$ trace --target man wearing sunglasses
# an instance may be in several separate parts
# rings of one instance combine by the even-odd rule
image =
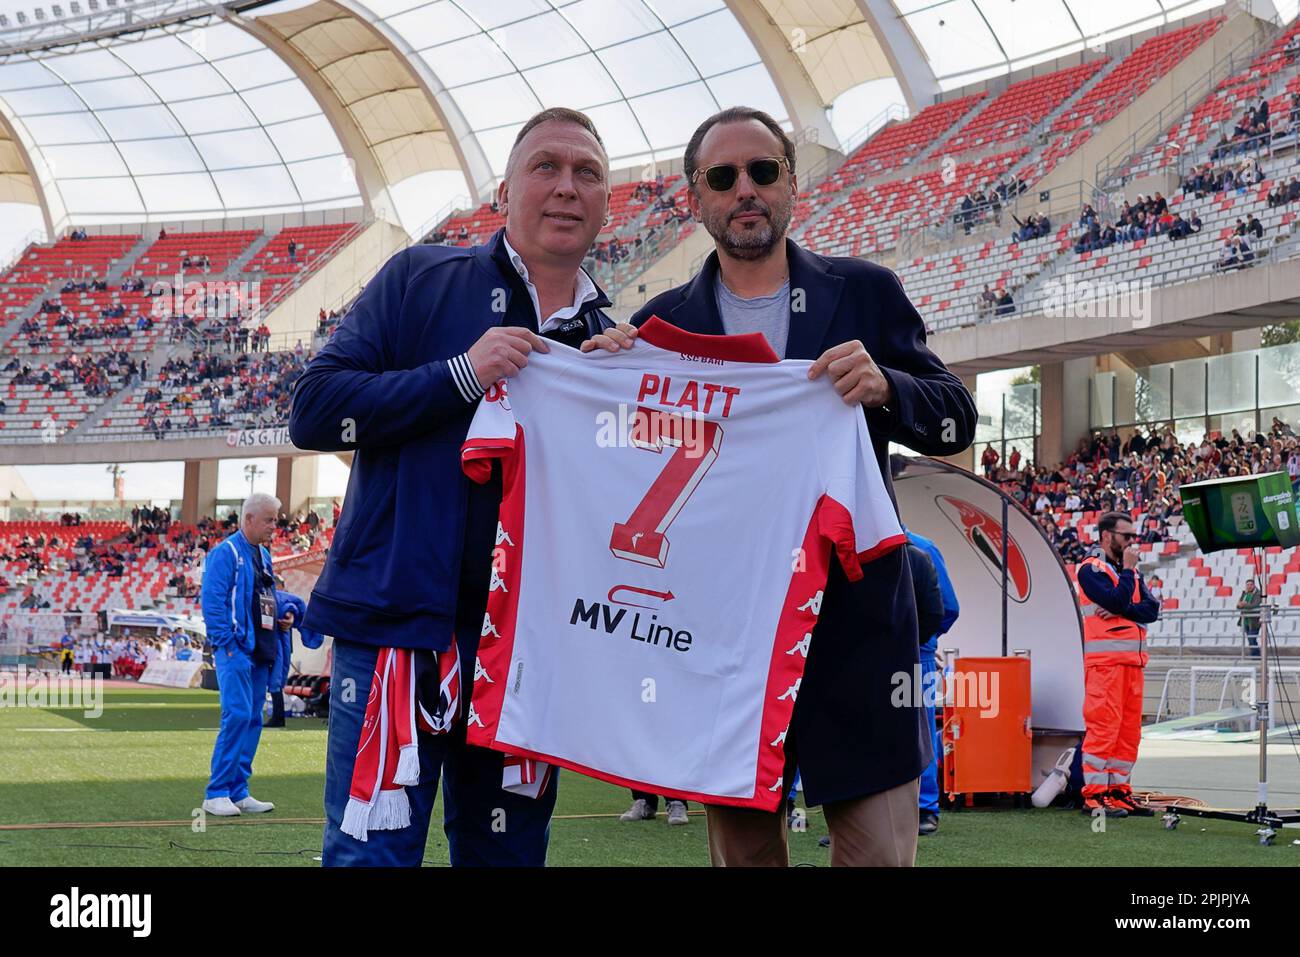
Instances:
[[[1137,568],[1136,531],[1128,513],[1111,511],[1098,520],[1099,550],[1080,565],[1077,574],[1084,621],[1085,698],[1084,717],[1086,730],[1082,757],[1084,814],[1132,815],[1151,816],[1153,812],[1132,799],[1130,777],[1140,743],[1144,672],[1148,657],[1145,647],[1146,626],[1159,618],[1160,604],[1150,593]]]
[[[626,324],[597,337],[583,348],[631,348],[639,325],[653,315],[693,332],[708,334],[762,333],[782,358],[814,360],[807,376],[833,386],[846,403],[863,406],[884,484],[892,490],[887,458],[890,441],[933,455],[957,454],[972,444],[976,414],[969,392],[925,346],[924,324],[891,271],[863,260],[813,255],[786,237],[797,195],[795,145],[776,122],[764,112],[739,106],[712,116],[694,132],[685,153],[689,209],[715,240],[715,249],[693,281],[655,297]],[[832,865],[912,865],[917,844],[919,779],[933,749],[920,701],[896,704],[894,675],[911,675],[919,660],[917,613],[905,550],[898,549],[874,561],[861,582],[849,583],[838,568],[831,569],[786,743],[786,781],[800,770],[807,805],[822,805],[831,835]],[[714,865],[787,865],[784,815],[737,808],[708,807],[709,847]]]

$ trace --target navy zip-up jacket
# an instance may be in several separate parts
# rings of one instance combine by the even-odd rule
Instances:
[[[1152,596],[1140,574],[1131,569],[1126,569],[1098,550],[1097,555],[1115,570],[1119,580],[1114,585],[1109,577],[1085,564],[1080,564],[1077,570],[1078,583],[1087,597],[1104,610],[1145,626],[1157,620],[1160,615],[1160,602]],[[1138,579],[1141,601],[1134,603],[1132,598],[1135,575]]]
[[[297,448],[322,452],[355,451],[344,504],[327,561],[310,599],[304,625],[337,638],[379,646],[447,650],[456,616],[470,491],[460,463],[460,451],[482,390],[464,353],[490,328],[504,324],[526,325],[537,332],[535,313],[525,285],[508,260],[502,228],[486,245],[473,247],[414,246],[396,254],[379,271],[296,384],[290,411],[289,435]],[[581,310],[600,329],[613,324],[599,309],[611,303],[600,290]]]

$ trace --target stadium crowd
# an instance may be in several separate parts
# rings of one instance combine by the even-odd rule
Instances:
[[[1038,466],[1024,458],[1014,446],[1005,463],[991,443],[986,444],[980,455],[980,465],[986,479],[995,483],[1038,518],[1049,539],[1066,563],[1077,563],[1087,556],[1088,545],[1080,542],[1068,514],[1075,512],[1129,511],[1133,515],[1140,542],[1163,542],[1168,536],[1168,519],[1181,514],[1180,485],[1215,478],[1287,470],[1294,485],[1300,484],[1300,441],[1290,425],[1275,416],[1267,432],[1233,430],[1226,436],[1218,432],[1206,434],[1200,443],[1180,443],[1171,423],[1136,427],[1125,441],[1114,428],[1081,440],[1078,447],[1065,461],[1054,466]]]
[[[953,218],[956,223],[962,226],[965,234],[969,235],[978,224],[991,221],[1000,226],[1002,221],[1002,207],[1017,196],[1026,191],[1029,185],[1017,176],[1007,181],[1001,181],[987,191],[981,188],[964,195]],[[1012,217],[1023,229],[1025,225],[1013,215]]]
[[[273,353],[243,353],[230,357],[195,349],[190,356],[171,358],[159,368],[156,382],[143,395],[144,432],[160,440],[173,430],[191,430],[232,426],[231,416],[236,414],[251,420],[250,427],[269,427],[286,421],[294,384],[304,371],[308,357],[300,340],[295,350]],[[195,411],[202,406],[208,407],[207,425],[201,424]]]
[[[1261,98],[1257,106],[1247,106],[1234,125],[1231,137],[1224,131],[1210,153],[1212,160],[1221,160],[1228,157],[1259,150],[1271,143],[1292,135],[1296,130],[1295,124],[1300,121],[1300,92],[1294,92],[1288,111],[1276,123],[1272,122],[1267,98]]]
[[[190,660],[202,657],[202,639],[187,635],[179,628],[169,634],[165,633],[155,638],[139,637],[75,636],[66,632],[55,647],[62,673],[88,673],[98,670],[100,665],[108,665],[109,677],[139,680],[150,663],[156,660]]]

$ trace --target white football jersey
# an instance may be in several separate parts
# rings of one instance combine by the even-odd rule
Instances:
[[[462,451],[464,470],[475,481],[486,481],[494,459],[502,462],[503,498],[468,721],[470,743],[559,765],[628,787],[701,802],[775,809],[782,798],[784,746],[833,553],[851,580],[863,576],[862,564],[906,541],[877,465],[862,409],[845,404],[826,378],[808,381],[809,360],[778,361],[762,335],[701,336],[651,318],[631,350],[585,354],[553,342],[548,354],[533,353],[520,375],[492,387],[481,401]]]

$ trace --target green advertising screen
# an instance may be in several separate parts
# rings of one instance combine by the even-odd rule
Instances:
[[[1277,545],[1288,548],[1300,544],[1300,534],[1290,478],[1286,471],[1215,479],[1180,486],[1180,493],[1184,516],[1202,552],[1211,552],[1228,548]]]

